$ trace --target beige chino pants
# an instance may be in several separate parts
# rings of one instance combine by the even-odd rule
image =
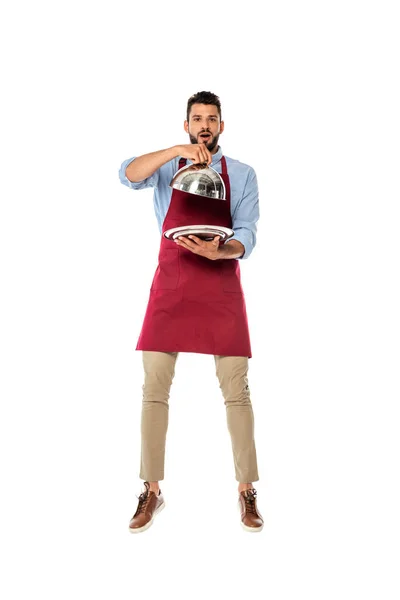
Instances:
[[[169,400],[170,389],[175,372],[175,365],[179,353],[143,351],[144,380],[141,425],[141,457],[139,477],[146,481],[159,481],[164,479],[164,468],[166,436],[168,426]],[[248,366],[248,358],[243,357],[218,356],[214,356],[217,375],[226,407],[227,424],[231,439],[236,480],[243,483],[259,481],[254,434],[254,419],[247,378]]]

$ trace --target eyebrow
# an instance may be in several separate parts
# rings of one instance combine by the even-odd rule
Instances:
[[[195,114],[190,116],[193,118],[194,117],[201,117],[204,115]],[[218,115],[213,114],[210,114],[205,116],[212,117],[216,117],[217,119]]]

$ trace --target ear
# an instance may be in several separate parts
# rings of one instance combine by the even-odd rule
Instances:
[[[220,132],[221,134],[224,130],[224,121],[221,121],[220,126]]]
[[[186,133],[189,133],[188,122],[186,119],[184,122],[184,129]]]

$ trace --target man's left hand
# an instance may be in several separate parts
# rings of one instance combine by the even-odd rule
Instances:
[[[212,241],[206,241],[194,235],[187,236],[180,236],[179,238],[175,239],[175,243],[189,250],[194,253],[205,257],[211,260],[217,260],[219,257],[219,251],[218,253],[220,236],[216,236]]]

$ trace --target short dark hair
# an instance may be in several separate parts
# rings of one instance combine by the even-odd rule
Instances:
[[[220,119],[221,121],[221,105],[219,97],[211,92],[206,91],[202,91],[195,94],[190,97],[187,103],[187,121],[189,121],[189,116],[191,108],[193,104],[198,104],[213,105],[217,107]]]

